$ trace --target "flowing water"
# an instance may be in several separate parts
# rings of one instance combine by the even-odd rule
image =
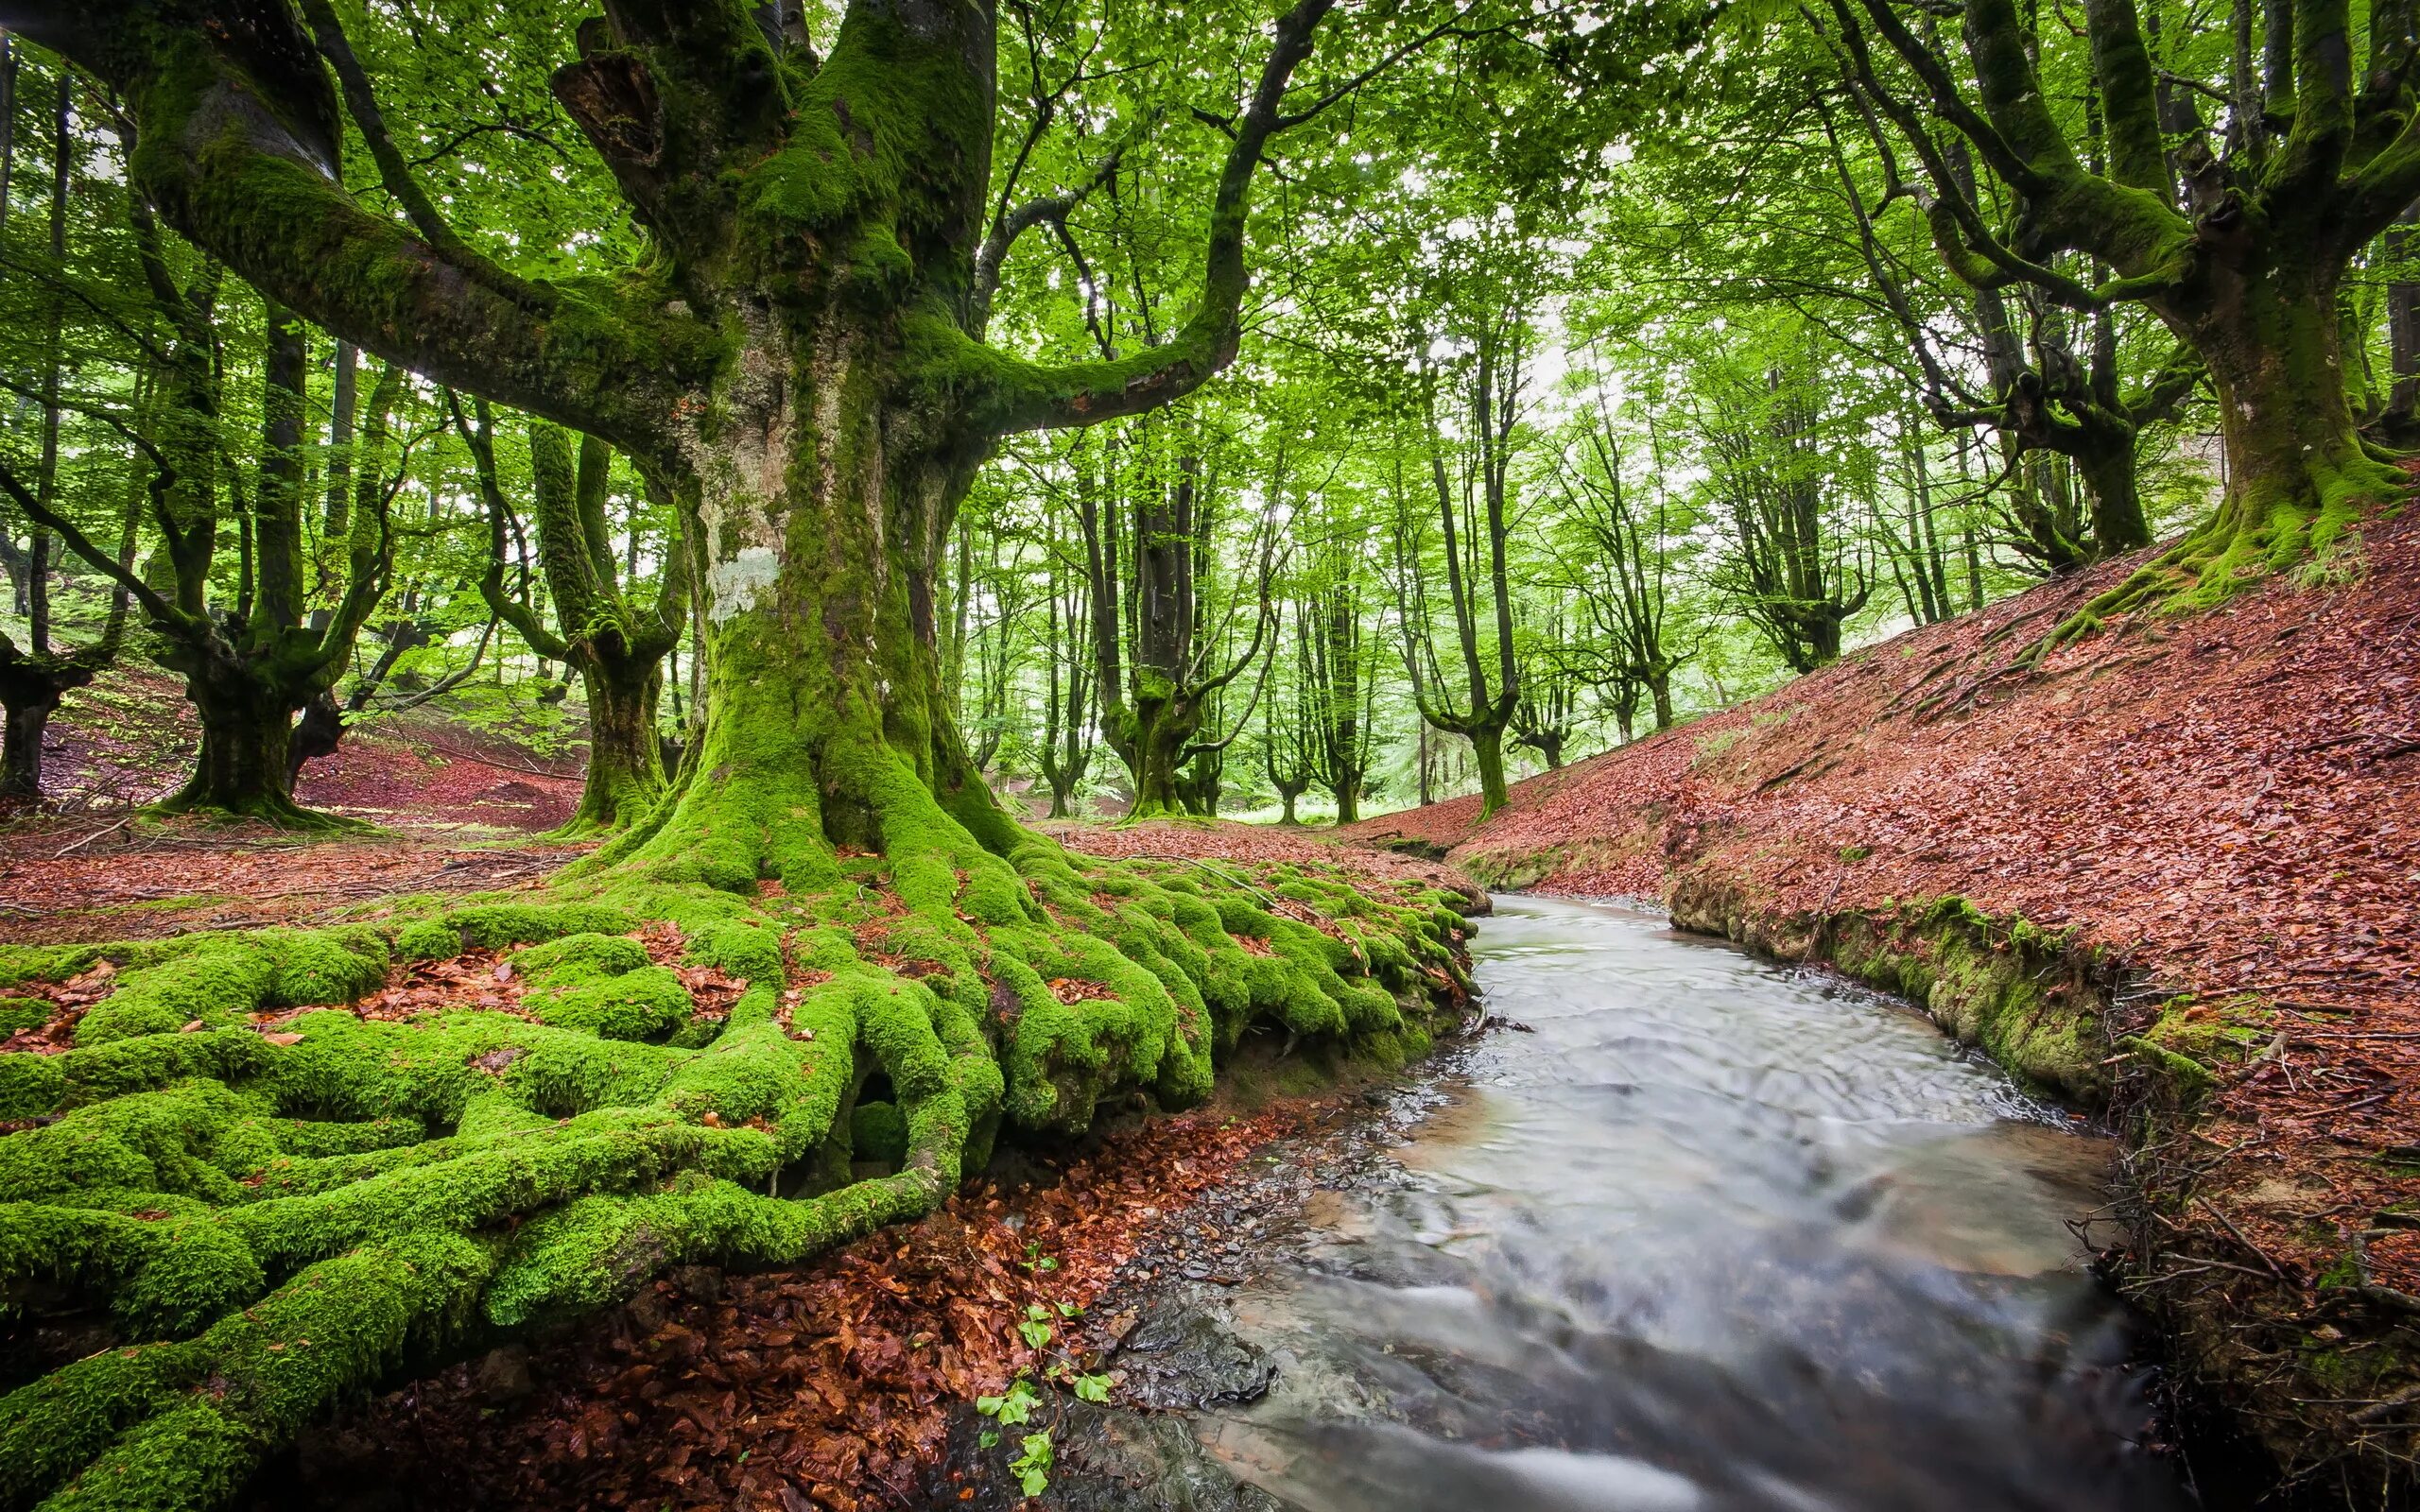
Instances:
[[[1659,918],[1616,908],[1505,897],[1478,936],[1478,972],[1490,1014],[1530,1028],[1492,1032],[1473,1049],[1380,1180],[1321,1194],[1306,1257],[1236,1297],[1235,1324],[1277,1367],[1267,1397],[1194,1425],[1223,1468],[1288,1505],[1323,1512],[1537,1508],[1588,1512],[1736,1509],[1945,1512],[2189,1507],[2164,1463],[2133,1447],[2148,1418],[2118,1305],[2086,1275],[2077,1231],[2101,1203],[2111,1150],[1973,1060],[1905,1007],[1668,930]]]

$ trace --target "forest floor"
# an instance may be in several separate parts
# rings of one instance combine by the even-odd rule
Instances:
[[[1123,1115],[1063,1149],[1012,1152],[924,1223],[875,1236],[801,1267],[747,1276],[678,1268],[626,1306],[550,1340],[503,1348],[376,1396],[306,1436],[261,1478],[254,1505],[372,1512],[448,1503],[497,1508],[742,1507],[769,1512],[917,1506],[972,1399],[1052,1358],[1097,1364],[1117,1329],[1085,1312],[1114,1285],[1145,1286],[1167,1266],[1215,1277],[1226,1266],[1198,1211],[1271,1143],[1354,1117],[1371,1068],[1315,1075],[1307,1055],[1275,1063],[1262,1054],[1227,1077],[1213,1104],[1166,1120]],[[533,888],[586,849],[542,839],[577,803],[579,780],[503,734],[475,731],[433,711],[348,734],[338,753],[308,765],[298,794],[306,805],[372,821],[374,833],[296,836],[255,826],[130,817],[129,807],[170,791],[191,756],[194,732],[171,679],[124,668],[71,697],[53,725],[48,758],[51,812],[0,822],[0,942],[96,941],[256,926],[374,921],[410,894]],[[1231,863],[1324,861],[1377,883],[1414,877],[1478,895],[1449,868],[1380,850],[1336,846],[1302,831],[1171,821],[1131,826],[1044,825],[1074,850],[1192,862],[1216,872]],[[509,1005],[519,987],[493,971],[493,952],[403,967],[355,1011],[384,1018],[451,1005]],[[81,978],[48,990],[69,1011],[9,1038],[7,1048],[44,1050],[109,984]],[[700,1006],[727,1008],[728,984],[683,970]],[[1056,1321],[1054,1341],[1037,1349],[1019,1332],[1040,1306]]]
[[[303,805],[379,826],[366,835],[298,836],[263,826],[132,817],[130,807],[166,796],[184,777],[199,733],[177,680],[159,673],[123,666],[66,696],[45,740],[45,813],[0,820],[0,944],[156,937],[193,930],[335,922],[389,895],[529,886],[579,851],[535,838],[567,820],[582,790],[578,761],[540,756],[509,733],[473,729],[432,709],[383,719],[348,732],[336,752],[305,765],[297,791]]]
[[[2381,1459],[2408,1472],[2420,1447],[2420,1354],[2409,1330],[2420,1308],[2420,509],[2371,526],[2357,580],[2311,589],[2276,579],[2209,614],[2117,625],[2020,670],[2014,656],[2135,565],[2122,561],[1863,651],[1762,698],[1527,782],[1483,825],[1473,797],[1361,822],[1346,837],[1443,856],[1490,883],[1565,895],[1672,899],[1677,885],[1720,890],[1735,922],[1821,940],[1827,921],[1960,898],[1987,916],[2065,932],[2116,990],[2106,1027],[2112,1045],[2158,1013],[2198,1022],[2242,1048],[2215,1063],[2209,1094],[2166,1149],[2132,1151],[2135,1181],[2158,1199],[2131,1263],[2135,1279],[2255,1401],[2250,1413],[2270,1442],[2304,1461],[2359,1451],[2374,1495]]]

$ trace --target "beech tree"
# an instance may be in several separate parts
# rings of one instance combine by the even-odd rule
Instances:
[[[525,598],[506,592],[507,539],[517,514],[499,479],[492,413],[480,401],[467,418],[457,404],[454,419],[474,458],[474,472],[488,512],[490,553],[479,592],[493,613],[514,628],[537,654],[562,661],[582,679],[589,722],[589,757],[580,801],[562,834],[620,831],[640,820],[662,799],[668,787],[656,715],[663,691],[665,659],[679,643],[686,623],[689,555],[674,541],[653,593],[626,576],[616,559],[608,507],[613,457],[609,446],[593,437],[580,437],[577,453],[562,429],[540,421],[528,429],[532,515],[538,555],[556,625],[548,627]]]
[[[131,183],[164,219],[276,303],[392,364],[614,447],[673,496],[704,624],[709,713],[674,794],[543,893],[412,902],[379,925],[235,933],[11,957],[7,980],[55,979],[105,956],[119,968],[65,1054],[0,1056],[0,1120],[20,1121],[0,1182],[0,1281],[60,1287],[112,1318],[130,1344],[69,1361],[10,1397],[0,1501],[199,1506],[231,1499],[260,1457],[406,1352],[611,1304],[668,1263],[789,1262],[935,1207],[1008,1129],[1080,1133],[1105,1097],[1190,1105],[1254,1021],[1402,1057],[1426,1042],[1434,989],[1464,988],[1442,896],[1414,885],[1365,894],[1313,868],[1265,881],[1336,920],[1337,935],[1261,906],[1270,892],[1151,863],[1083,861],[1014,823],[972,767],[942,688],[935,591],[941,554],[976,469],[1005,436],[1140,415],[1201,386],[1236,352],[1252,183],[1274,139],[1319,118],[1419,36],[1344,38],[1336,68],[1296,91],[1334,0],[1189,37],[1244,60],[1241,107],[1202,111],[1219,142],[1193,311],[1162,340],[1114,359],[1044,365],[987,345],[982,250],[1026,221],[1014,171],[994,183],[994,12],[961,0],[856,0],[821,57],[779,5],[620,0],[579,25],[550,82],[644,232],[644,254],[615,272],[540,278],[469,244],[416,180],[383,114],[377,80],[324,0],[154,0],[106,6],[9,0],[0,22],[86,67],[125,104]],[[265,1036],[256,1012],[345,1002],[383,983],[393,959],[450,958],[474,946],[511,952],[524,1011],[467,1010],[416,1022],[307,1011]],[[301,555],[272,541],[234,651],[312,663],[370,613],[351,600],[315,635],[287,575]],[[273,320],[262,522],[296,515],[301,327]],[[727,1014],[707,1013],[633,934],[650,920],[676,926],[687,964],[737,985]],[[218,625],[181,564],[175,602],[134,576],[128,589],[161,622]],[[86,1151],[107,1148],[111,1182],[167,1223],[91,1207]],[[338,168],[349,139],[366,154],[391,215],[352,195]],[[172,558],[207,540],[199,502],[162,512]],[[238,752],[284,752],[254,726]]]
[[[2361,440],[2346,393],[2347,360],[2337,300],[2349,264],[2420,195],[2420,98],[2415,98],[2420,23],[2408,6],[2333,0],[2260,7],[2236,0],[2233,51],[2222,76],[2207,79],[2164,67],[2134,0],[2097,0],[2083,12],[2080,58],[2012,0],[1961,0],[1959,51],[1940,40],[1928,11],[1887,0],[1833,0],[1824,14],[1855,89],[1922,164],[1934,238],[1948,267],[1980,289],[2028,284],[2085,315],[2135,301],[2155,313],[2202,363],[2215,390],[2228,476],[2220,508],[2187,539],[2090,608],[2079,622],[2147,603],[2210,603],[2251,575],[2326,558],[2372,507],[2400,495],[2407,479]],[[1997,218],[1946,147],[1954,141],[2008,196],[2013,215]],[[2064,118],[2049,80],[2080,75],[2094,108]],[[2204,120],[2200,97],[2223,100],[2221,123]],[[2082,266],[2057,266],[2059,253],[2081,254]]]

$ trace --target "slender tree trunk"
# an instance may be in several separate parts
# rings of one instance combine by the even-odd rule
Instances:
[[[1466,732],[1470,742],[1480,784],[1483,815],[1492,815],[1505,804],[1508,795],[1503,758],[1503,727],[1499,725],[1482,725]]]
[[[2420,280],[2407,274],[2391,280],[2386,290],[2386,316],[2390,353],[2391,382],[2384,418],[2389,434],[2407,438],[2420,426]],[[2420,224],[2420,204],[2407,210],[2385,234],[2385,249],[2390,260],[2400,265],[2420,254],[2420,240],[2413,236],[2413,227]]]
[[[585,663],[579,669],[588,707],[589,735],[588,766],[579,805],[564,831],[619,830],[644,816],[663,798],[668,784],[655,718],[664,682],[663,662],[650,660],[642,666],[609,667]]]

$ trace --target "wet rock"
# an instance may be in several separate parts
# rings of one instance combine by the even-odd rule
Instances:
[[[502,1406],[519,1400],[532,1390],[528,1350],[520,1345],[507,1345],[492,1350],[478,1360],[473,1368],[473,1383],[481,1400],[490,1405]]]
[[[1224,1312],[1186,1299],[1150,1313],[1127,1337],[1111,1364],[1121,1376],[1120,1402],[1157,1411],[1190,1411],[1217,1404],[1245,1404],[1265,1396],[1276,1371],[1264,1352],[1237,1335]]]
[[[1056,1512],[1283,1512],[1283,1504],[1254,1487],[1236,1482],[1196,1437],[1195,1424],[1183,1417],[1132,1412],[1071,1401],[1054,1426],[1054,1466],[1043,1503]],[[926,1486],[930,1505],[983,1512],[1006,1512],[1033,1505],[997,1467],[1010,1451],[1005,1444],[983,1449],[979,1435],[989,1424],[969,1410],[954,1415],[943,1469]]]

